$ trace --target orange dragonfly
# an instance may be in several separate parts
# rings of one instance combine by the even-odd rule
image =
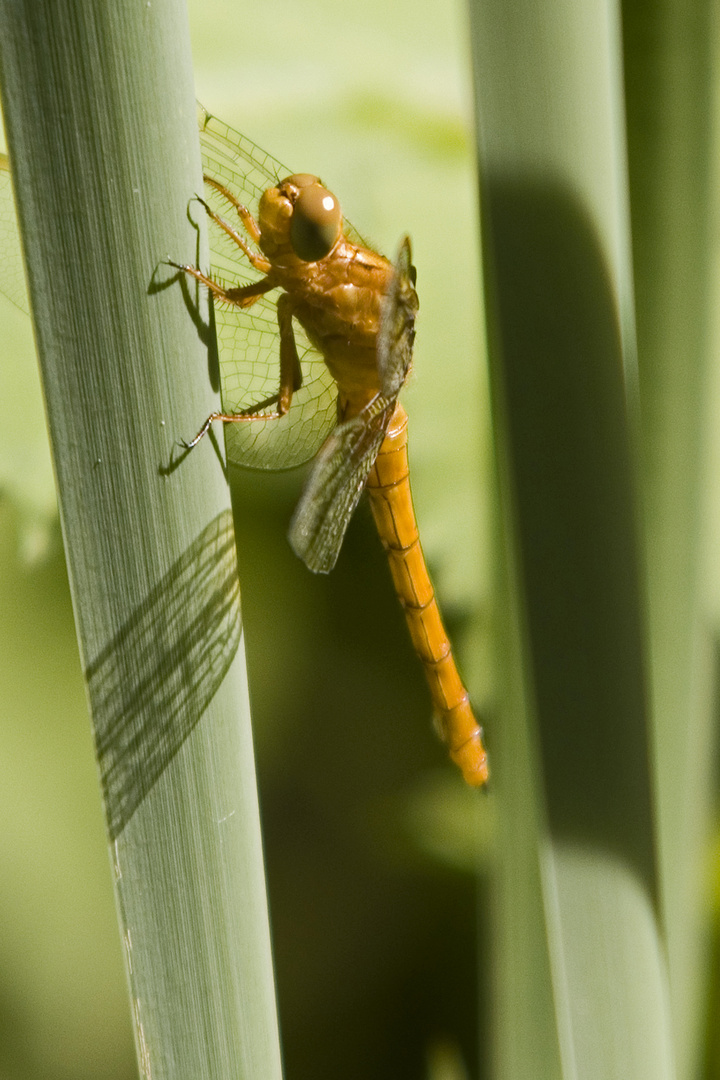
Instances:
[[[211,275],[192,266],[172,264],[208,288],[215,300],[223,386],[223,413],[213,413],[187,447],[195,446],[216,419],[225,422],[229,461],[251,467],[287,467],[315,457],[313,466],[290,526],[289,541],[311,571],[327,574],[335,565],[349,521],[365,489],[416,651],[424,667],[441,737],[468,784],[481,787],[489,777],[482,732],[457,669],[422,552],[410,488],[407,449],[408,417],[397,398],[410,370],[418,304],[409,238],[403,238],[394,264],[368,248],[342,216],[338,201],[312,174],[289,174],[282,165],[199,106],[199,122],[206,192],[202,203],[211,222]],[[258,205],[257,220],[246,206]],[[280,289],[280,296],[272,301],[267,294]]]

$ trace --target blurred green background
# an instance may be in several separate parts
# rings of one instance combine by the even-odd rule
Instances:
[[[286,1075],[291,1080],[337,1075],[456,1080],[479,1071],[477,925],[484,951],[487,920],[477,915],[477,881],[484,881],[477,854],[489,851],[493,803],[464,789],[432,732],[429,700],[367,507],[359,508],[336,571],[326,580],[311,576],[288,548],[285,533],[304,473],[233,475],[246,646],[250,676]],[[354,9],[321,1],[234,4],[215,0],[189,4],[198,96],[206,107],[298,171],[316,171],[343,202],[345,213],[372,245],[391,255],[405,230],[412,236],[422,302],[414,370],[403,400],[411,416],[411,468],[423,543],[450,631],[476,703],[489,701],[488,618],[487,394],[482,356],[477,212],[467,31],[463,6],[442,0],[426,4],[420,20],[413,5],[368,3]],[[29,321],[0,298],[5,358],[0,370],[0,535],[2,754],[0,1078],[130,1078],[136,1071],[105,839]]]

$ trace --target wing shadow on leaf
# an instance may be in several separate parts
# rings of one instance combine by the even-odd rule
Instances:
[[[98,656],[89,663],[85,672],[96,729],[96,746],[110,838],[116,839],[199,721],[222,682],[239,646],[241,630],[240,596],[232,515],[225,510],[204,529]]]

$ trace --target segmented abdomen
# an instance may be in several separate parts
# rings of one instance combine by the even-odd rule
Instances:
[[[442,622],[420,543],[410,488],[407,449],[407,413],[397,404],[386,436],[366,484],[377,529],[388,556],[397,595],[403,607],[415,650],[424,666],[443,741],[448,745],[451,759],[459,766],[467,783],[473,786],[482,786],[488,779],[488,764],[480,727],[473,713],[467,692],[457,670],[450,643]]]

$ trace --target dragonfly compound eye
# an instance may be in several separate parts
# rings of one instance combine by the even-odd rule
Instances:
[[[335,246],[341,234],[342,215],[337,199],[314,178],[314,183],[301,187],[294,205],[290,231],[290,241],[295,252],[304,262],[315,262],[327,256]]]

